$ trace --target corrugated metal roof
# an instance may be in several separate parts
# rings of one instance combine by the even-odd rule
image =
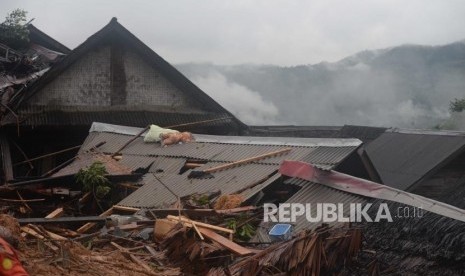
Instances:
[[[210,143],[197,141],[192,143],[172,145],[167,147],[162,147],[157,143],[144,143],[142,136],[133,142],[120,152],[125,155],[159,156],[196,159],[223,162],[231,162],[244,159],[290,147],[292,149],[289,153],[260,160],[255,163],[272,164],[278,165],[284,160],[301,160],[312,163],[321,167],[330,169],[339,163],[358,147],[353,144],[346,146],[316,146],[310,142],[308,147],[302,146],[252,144],[234,144],[210,142]],[[99,151],[110,154],[115,152],[131,138],[131,136],[120,134],[102,132],[98,133],[93,132],[84,143],[81,151],[85,151],[90,149],[101,142],[107,142],[99,148]]]
[[[214,177],[209,179],[187,179],[188,171],[181,175],[177,174],[158,176],[160,180],[176,194],[181,197],[196,193],[201,193],[219,191],[225,194],[231,194],[256,183],[262,180],[266,176],[271,174],[277,171],[277,167],[273,165],[253,164],[249,164],[213,173]],[[119,205],[137,207],[153,207],[162,208],[168,206],[176,201],[176,197],[169,191],[151,174],[147,174],[144,178],[145,185],[140,188],[117,204]],[[255,189],[249,189],[252,191],[245,191],[244,196],[244,201],[254,194]],[[205,167],[217,166],[221,163],[207,163]]]
[[[286,201],[288,203],[300,203],[304,204],[309,203],[332,203],[336,204],[341,203],[344,205],[344,216],[348,216],[350,212],[350,203],[363,203],[369,200],[368,198],[358,195],[338,190],[325,185],[295,178],[292,178],[284,182],[287,184],[296,185],[303,188]],[[311,224],[303,217],[297,220],[294,230],[299,231],[305,229],[313,229],[320,225],[316,224]],[[311,211],[312,218],[316,216],[316,210],[314,207]]]
[[[132,173],[132,169],[124,164],[117,161],[107,155],[100,154],[94,153],[83,153],[76,157],[76,159],[69,165],[55,173],[53,177],[63,176],[68,175],[72,175],[78,173],[81,168],[85,168],[93,164],[94,162],[99,161],[103,163],[109,175],[127,175]]]
[[[264,188],[278,179],[280,175],[276,173],[283,160],[305,160],[309,162],[313,162],[316,166],[328,169],[334,168],[360,145],[361,141],[354,139],[273,138],[267,137],[246,137],[201,135],[195,134],[196,142],[161,147],[160,143],[144,143],[142,137],[138,138],[122,150],[122,163],[132,168],[139,167],[145,167],[154,162],[150,168],[149,173],[154,173],[174,191],[180,196],[185,196],[190,194],[221,190],[222,193],[230,194],[252,185],[253,187],[242,192],[243,198],[248,199]],[[101,142],[107,142],[98,148],[100,152],[111,154],[118,150],[137,133],[142,129],[94,124],[91,132],[81,148],[81,152],[85,152]],[[119,203],[126,206],[139,207],[167,207],[164,205],[173,203],[174,196],[160,183],[149,174],[145,178],[145,185]],[[179,176],[180,171],[187,159],[206,160],[206,164],[195,170],[202,170],[210,167],[276,151],[285,148],[292,148],[289,153],[256,161],[251,163],[214,173],[214,179],[187,179],[188,171]],[[267,176],[272,176],[265,181]]]
[[[366,147],[366,151],[370,159],[380,176],[383,183],[389,186],[403,190],[406,190],[431,171],[439,167],[450,158],[461,152],[465,145],[465,133],[448,132],[420,131],[404,131],[392,130],[386,132],[372,142]]]
[[[350,211],[350,203],[364,203],[370,200],[369,198],[331,188],[325,185],[295,178],[290,178],[283,183],[303,187],[285,202],[288,203],[299,203],[303,204],[312,203],[310,213],[311,217],[316,218],[317,210],[314,204],[317,203],[331,203],[336,204],[343,203],[343,211],[344,217],[349,217]],[[313,230],[323,223],[312,223],[308,221],[305,216],[299,216],[293,226],[293,231],[296,233],[303,230]],[[275,223],[268,223],[262,222],[257,229],[256,239],[262,242],[269,242],[271,241],[268,234],[269,231]],[[332,225],[342,224],[339,222],[326,223]]]

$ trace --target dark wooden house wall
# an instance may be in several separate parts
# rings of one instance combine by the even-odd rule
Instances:
[[[88,53],[69,67],[50,83],[33,96],[29,103],[38,106],[74,106],[97,107],[127,106],[134,110],[150,110],[155,107],[159,111],[175,111],[179,109],[192,111],[201,110],[197,103],[163,76],[160,72],[149,65],[136,53],[121,45],[114,44],[110,45],[103,45],[95,50]]]

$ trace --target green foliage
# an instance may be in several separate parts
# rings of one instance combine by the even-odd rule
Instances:
[[[4,22],[0,23],[0,42],[5,44],[12,48],[16,49],[20,49],[26,47],[29,42],[29,30],[25,24],[27,21],[27,12],[21,9],[16,9],[9,13]]]
[[[111,191],[111,187],[109,185],[109,181],[105,176],[107,173],[106,169],[103,163],[99,161],[95,161],[90,167],[84,169],[80,169],[76,176],[76,181],[83,185],[83,190],[87,192],[90,191],[94,193],[96,197],[101,199]]]
[[[251,239],[255,234],[255,229],[251,224],[247,223],[244,224],[237,229],[237,225],[239,224],[237,220],[233,218],[226,220],[226,227],[235,231],[235,237],[240,240],[247,241]]]
[[[210,201],[208,195],[199,195],[201,196],[193,197],[193,199],[197,204],[202,206],[203,205],[209,205]]]
[[[464,110],[465,110],[465,99],[454,99],[454,100],[450,102],[449,109],[452,112],[460,112]]]

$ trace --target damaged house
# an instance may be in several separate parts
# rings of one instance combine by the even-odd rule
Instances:
[[[0,44],[2,73],[0,77],[1,93],[0,142],[2,170],[2,212],[18,214],[18,233],[39,242],[56,259],[46,261],[57,270],[76,269],[68,263],[71,254],[63,243],[86,243],[89,250],[73,256],[79,270],[83,266],[91,272],[95,261],[118,275],[122,273],[107,254],[117,252],[123,268],[144,275],[158,271],[171,275],[200,271],[214,275],[286,274],[301,275],[375,275],[383,274],[460,275],[465,271],[465,210],[465,179],[462,172],[465,161],[465,133],[456,132],[403,130],[348,125],[342,127],[246,126],[202,91],[114,19],[72,51],[31,25],[29,29],[30,44],[28,50],[18,51]],[[263,223],[263,203],[322,203],[343,204],[346,217],[353,203],[380,205],[386,203],[391,211],[419,208],[425,213],[412,217],[394,217],[393,222],[379,223],[352,222],[314,223],[300,217],[292,223],[293,235],[287,240],[274,241],[269,232],[275,223]],[[161,132],[162,143],[146,140],[150,124],[190,132],[188,141],[165,144]],[[98,196],[96,185],[80,182],[79,174],[95,165],[101,166],[106,194]],[[251,240],[232,236],[249,226]],[[158,222],[170,229],[160,229]],[[316,216],[314,208],[309,216]]]
[[[97,121],[106,123],[142,127],[152,124],[203,133],[227,135],[241,134],[246,126],[191,82],[172,66],[137,38],[113,18],[107,25],[71,52],[35,27],[30,27],[31,41],[38,41],[44,47],[30,46],[47,58],[55,58],[56,61],[25,77],[36,81],[17,87],[21,77],[2,82],[3,98],[3,113],[1,117],[1,131],[7,139],[2,145],[7,180],[28,175],[41,175],[73,156],[77,147],[82,143],[92,122]],[[51,156],[32,163],[20,164],[11,172],[12,165],[26,159],[70,148],[72,150],[64,154]],[[14,53],[10,48],[7,58],[11,59]],[[9,145],[15,140],[16,146]],[[9,154],[14,159],[8,160]]]

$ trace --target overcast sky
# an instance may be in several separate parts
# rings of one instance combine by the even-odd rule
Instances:
[[[35,18],[33,24],[70,48],[74,48],[110,21],[113,16],[122,24],[163,57],[171,63],[198,62],[209,62],[219,64],[230,64],[249,63],[287,65],[311,64],[323,61],[336,61],[361,50],[383,48],[407,43],[433,45],[444,44],[465,39],[465,1],[461,0],[245,0],[171,0],[167,1],[149,0],[42,0],[0,0],[2,17],[15,8],[21,8],[29,11],[28,18]]]

